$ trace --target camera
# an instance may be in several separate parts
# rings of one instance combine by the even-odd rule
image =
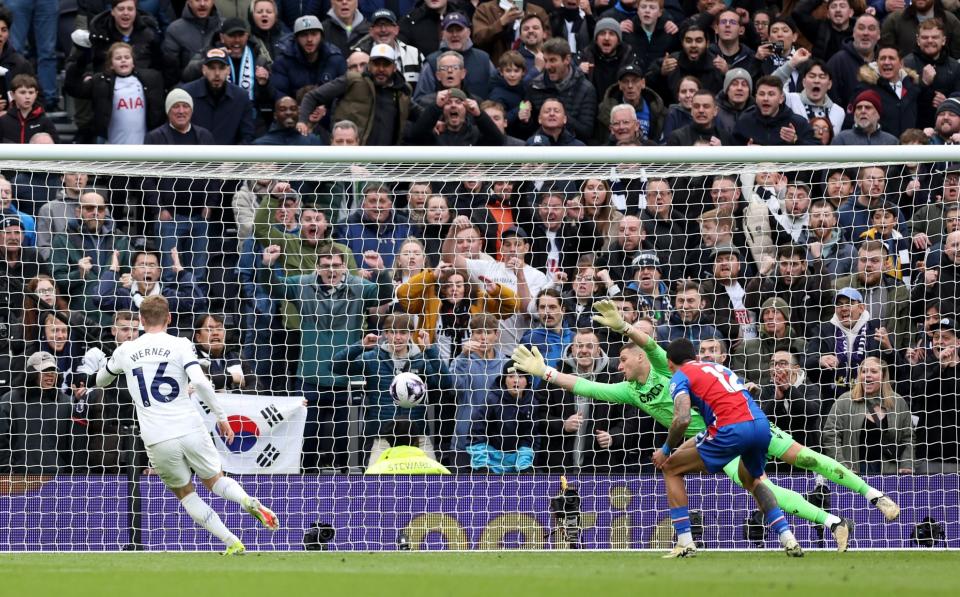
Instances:
[[[944,524],[934,521],[929,515],[915,526],[910,538],[919,547],[931,548],[935,546],[937,542],[945,540]]]
[[[766,537],[767,530],[763,514],[760,510],[755,510],[745,519],[742,527],[743,535],[743,539],[748,541],[758,547],[762,547]]]
[[[335,536],[335,530],[333,526],[327,523],[317,521],[304,533],[303,544],[306,551],[327,551],[329,542],[332,542]]]
[[[581,549],[581,499],[576,488],[568,485],[565,478],[561,476],[561,493],[550,500],[550,510],[556,520],[558,527],[552,532],[559,532],[570,549]]]
[[[771,49],[774,55],[778,56],[782,56],[784,51],[784,43],[781,41],[777,41],[773,42],[770,42],[767,44]]]

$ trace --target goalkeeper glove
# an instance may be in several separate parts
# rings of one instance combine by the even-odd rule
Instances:
[[[543,379],[548,382],[557,376],[557,370],[546,365],[544,359],[536,346],[529,349],[522,345],[518,345],[514,350],[511,356],[514,366],[511,370],[514,371],[518,370]]]
[[[619,333],[624,334],[628,331],[630,327],[628,323],[624,321],[616,305],[611,300],[604,300],[595,304],[594,309],[599,313],[591,317],[594,321]]]

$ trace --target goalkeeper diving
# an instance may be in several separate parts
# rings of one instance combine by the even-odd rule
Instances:
[[[537,348],[517,347],[511,356],[516,368],[583,397],[633,406],[642,410],[664,427],[670,427],[674,413],[674,404],[670,392],[671,373],[666,352],[647,334],[627,324],[612,301],[604,300],[594,305],[597,314],[592,319],[597,323],[626,336],[632,344],[625,345],[621,352],[619,369],[624,375],[625,381],[614,384],[598,383],[558,371],[546,365]],[[772,435],[767,454],[769,459],[779,459],[793,466],[815,472],[832,481],[862,495],[881,511],[888,522],[898,518],[900,508],[892,499],[870,486],[862,479],[840,463],[797,442],[787,433],[771,424]],[[773,493],[779,505],[784,511],[829,528],[840,552],[846,551],[853,526],[852,522],[827,512],[809,502],[798,493],[775,485],[763,474],[762,481]],[[694,410],[684,436],[693,437],[707,428],[701,413]],[[742,486],[738,475],[739,461],[737,457],[722,469],[733,481]]]

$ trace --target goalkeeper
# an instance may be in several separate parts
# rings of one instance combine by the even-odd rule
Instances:
[[[625,346],[621,352],[619,370],[623,372],[626,381],[615,384],[603,384],[560,373],[545,364],[537,348],[532,352],[524,346],[517,347],[512,356],[515,367],[584,397],[635,406],[650,415],[663,426],[669,427],[673,417],[673,403],[669,389],[671,376],[665,351],[650,336],[628,325],[622,318],[615,304],[610,301],[601,301],[595,305],[594,321],[628,337],[633,344]],[[767,457],[780,459],[794,466],[816,472],[837,483],[868,497],[873,496],[871,502],[881,510],[888,521],[896,520],[900,509],[892,500],[868,485],[859,477],[838,462],[797,443],[789,434],[772,425],[772,435]],[[798,493],[775,485],[764,475],[763,480],[770,488],[784,511],[829,528],[841,552],[846,550],[852,526],[851,522],[828,513],[810,503]],[[703,417],[694,411],[686,435],[691,438],[706,428]],[[739,459],[734,459],[724,469],[725,474],[739,485]]]

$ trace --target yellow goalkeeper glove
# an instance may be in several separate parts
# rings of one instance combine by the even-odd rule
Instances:
[[[518,345],[514,350],[511,356],[513,363],[513,369],[521,371],[540,378],[545,379],[549,373],[556,374],[556,370],[551,367],[547,367],[543,357],[536,346],[529,349],[522,345]]]
[[[630,326],[623,319],[615,303],[609,300],[604,300],[594,304],[594,309],[599,313],[591,318],[594,321],[617,332],[624,334],[629,330]]]

